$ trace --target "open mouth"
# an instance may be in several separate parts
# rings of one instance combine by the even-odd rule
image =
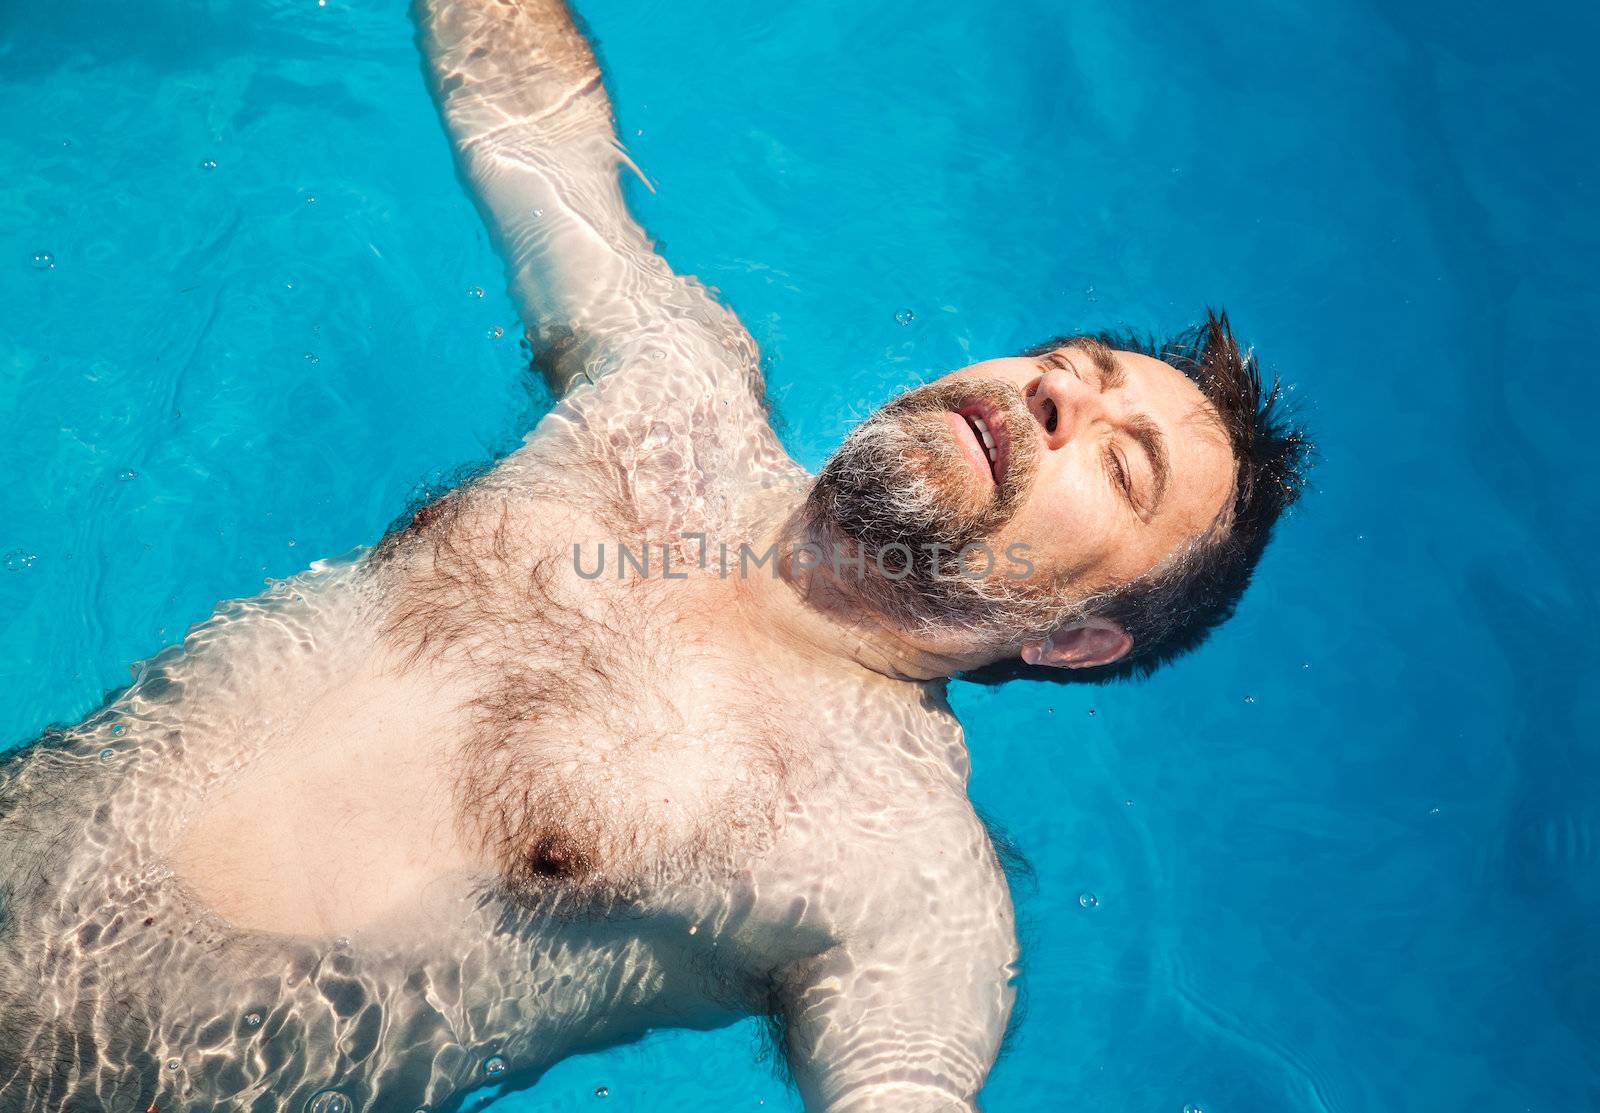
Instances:
[[[1009,459],[1010,437],[1003,410],[987,401],[976,400],[947,415],[956,433],[958,445],[976,470],[998,487],[1004,480]]]

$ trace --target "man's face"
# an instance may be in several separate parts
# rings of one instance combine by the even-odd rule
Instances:
[[[1070,617],[1083,598],[1136,580],[1199,537],[1218,518],[1233,487],[1234,463],[1229,444],[1202,392],[1183,374],[1160,360],[1082,340],[1044,356],[1002,358],[971,365],[894,399],[854,431],[821,474],[812,502],[847,536],[871,548],[894,540],[951,547],[979,543],[995,554],[997,569],[982,581],[964,575],[933,586],[917,575],[877,588],[923,631],[967,631],[994,644],[1044,634]],[[1017,544],[1035,569],[1026,578],[1010,579],[1004,553]]]

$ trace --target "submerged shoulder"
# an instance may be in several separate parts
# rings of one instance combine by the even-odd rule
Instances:
[[[965,793],[972,769],[962,726],[947,702],[942,683],[911,683],[874,675],[843,689],[828,692],[829,706],[834,707],[841,733],[845,736],[859,791],[870,797],[880,797],[879,806],[913,807],[925,818],[965,814],[971,810]],[[930,811],[925,801],[938,802]]]
[[[878,719],[879,737],[871,739],[880,758],[863,760],[867,796],[861,802],[867,816],[881,835],[864,846],[860,877],[877,890],[876,913],[888,928],[910,916],[967,922],[975,914],[992,928],[998,941],[1011,938],[1011,905],[1005,860],[1009,852],[976,810],[967,793],[970,765],[962,727],[936,688],[897,715]]]
[[[932,983],[967,980],[972,970],[987,971],[980,981],[1003,980],[1019,954],[1012,895],[1002,863],[983,823],[965,801],[937,799],[920,801],[923,806],[845,819],[837,825],[843,841],[854,840],[837,855],[839,865],[818,878],[817,892],[810,895],[806,923],[826,925],[823,933],[833,946],[826,953],[850,956],[857,962],[915,960],[926,964],[917,978]]]
[[[968,763],[960,726],[951,718],[910,715],[862,723],[863,745],[849,761],[852,788],[827,827],[827,838],[846,867],[838,874],[857,890],[866,918],[890,925],[905,915],[925,916],[951,910],[962,902],[1006,910],[1005,923],[1009,929],[1009,899],[1004,840],[997,840],[966,794]]]
[[[741,328],[675,323],[610,341],[593,360],[571,352],[564,360],[584,366],[574,385],[528,436],[525,448],[505,464],[534,481],[538,474],[558,476],[575,464],[618,495],[642,524],[686,522],[691,530],[719,516],[720,504],[745,490],[804,477],[804,471],[786,453],[771,427],[754,346]]]

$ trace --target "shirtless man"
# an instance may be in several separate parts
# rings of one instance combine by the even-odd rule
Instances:
[[[445,1110],[479,1087],[526,1085],[564,1055],[634,1039],[659,1026],[711,1027],[751,1014],[771,1016],[807,1108],[838,1111],[971,1109],[1005,1032],[1018,967],[1009,893],[994,850],[966,797],[968,754],[944,695],[945,677],[1144,670],[1193,645],[1232,610],[1281,510],[1295,498],[1304,441],[1275,422],[1255,370],[1218,317],[1155,356],[1081,337],[960,370],[892,402],[857,429],[816,479],[789,460],[767,424],[754,343],[703,287],[670,271],[623,207],[609,106],[593,57],[559,0],[422,0],[418,14],[436,97],[461,162],[508,257],[514,289],[560,402],[495,469],[415,511],[359,561],[318,565],[256,599],[224,605],[97,713],[10,756],[0,774],[0,1110]]]

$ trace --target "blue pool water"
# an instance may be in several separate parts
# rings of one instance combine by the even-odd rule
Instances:
[[[630,197],[674,264],[720,287],[763,346],[786,445],[815,467],[858,415],[921,377],[1068,330],[1124,323],[1166,331],[1223,302],[1266,362],[1295,383],[1324,460],[1237,620],[1193,658],[1136,687],[953,689],[974,752],[974,799],[1031,857],[1038,883],[1019,890],[1027,948],[1027,1015],[984,1095],[992,1111],[1563,1111],[1600,1108],[1600,771],[1592,376],[1599,244],[1594,7],[1535,3],[1061,3],[957,4],[594,0],[580,6],[602,47],[626,142],[658,188]],[[508,447],[549,401],[529,387],[499,263],[453,170],[398,0],[3,1],[0,10],[0,555],[0,745],[77,716],[218,601],[375,539],[417,484]],[[792,1109],[798,1103],[755,1057],[756,1027],[747,1025],[571,1060],[496,1109]]]

